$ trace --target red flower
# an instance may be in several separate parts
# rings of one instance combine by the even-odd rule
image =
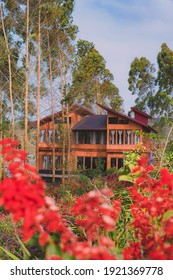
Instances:
[[[141,251],[141,246],[140,242],[131,242],[129,247],[125,248],[123,252],[123,259],[126,260],[134,260],[141,259],[142,256]]]

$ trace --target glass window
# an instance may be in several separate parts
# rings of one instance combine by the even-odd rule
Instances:
[[[76,131],[76,144],[82,144],[83,142],[83,132],[81,131]]]
[[[118,144],[121,145],[124,143],[124,131],[122,130],[118,130],[118,137],[117,135],[118,139]]]
[[[106,145],[107,141],[107,132],[106,131],[102,131],[101,134],[101,144]]]
[[[97,157],[93,157],[92,162],[92,169],[96,169],[98,166],[99,162]]]
[[[85,157],[85,167],[86,169],[90,169],[91,167],[91,157]]]
[[[61,130],[59,129],[55,131],[55,142],[60,144],[61,140]]]
[[[61,168],[61,157],[60,156],[56,156],[55,159],[55,168],[56,170],[60,170]]]
[[[91,131],[86,131],[84,135],[84,143],[87,144],[91,144],[92,135]]]
[[[93,134],[93,144],[100,144],[100,132],[98,131],[94,131]]]
[[[50,130],[49,128],[48,133],[48,143],[52,143],[53,135],[53,130]]]
[[[103,169],[103,171],[105,171],[107,167],[107,159],[103,157],[102,159],[101,157],[101,165]]]
[[[119,170],[122,166],[123,168],[123,158],[118,158],[118,168]]]
[[[46,130],[40,130],[40,142],[42,143],[46,142]]]
[[[83,157],[77,157],[77,169],[83,169],[83,165],[84,161],[83,162]]]
[[[71,117],[67,118],[67,117],[64,118],[64,122],[66,125],[68,121],[70,125],[71,123]]]
[[[110,130],[109,137],[110,141],[109,139],[110,142],[108,143],[112,144],[116,144],[116,130]]]
[[[108,123],[111,124],[118,124],[118,118],[114,117],[109,117],[108,119]]]
[[[125,144],[129,145],[132,144],[132,131],[130,130],[126,130],[125,133]]]
[[[116,160],[118,159],[114,158],[111,158],[111,167],[116,167]]]
[[[140,138],[139,131],[135,130],[137,131],[134,131],[133,138],[133,144],[136,144],[140,142]]]
[[[52,170],[52,156],[47,156],[45,154],[42,158],[42,169],[48,170]]]
[[[123,119],[121,119],[117,122],[120,124],[129,124],[129,120]]]
[[[60,119],[55,119],[54,123],[57,124],[61,124],[62,123]]]

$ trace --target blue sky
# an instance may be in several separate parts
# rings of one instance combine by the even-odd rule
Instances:
[[[134,103],[134,98],[128,90],[128,74],[130,67],[130,65],[134,58],[144,56],[157,66],[157,55],[160,50],[162,43],[167,43],[169,48],[173,49],[173,0],[76,0],[76,4],[74,14],[73,13],[74,22],[79,28],[78,38],[90,41],[94,43],[96,48],[105,59],[107,67],[114,75],[116,86],[120,89],[120,94],[124,100],[124,108],[126,113]]]

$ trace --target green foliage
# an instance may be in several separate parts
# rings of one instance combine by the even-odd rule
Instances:
[[[20,245],[19,240],[16,236],[17,235],[20,228],[20,222],[17,229],[15,225],[14,226],[11,215],[4,214],[1,216],[0,223],[0,248],[1,246],[0,255],[0,259],[6,259],[10,258],[10,260],[13,256],[9,254],[11,253],[17,258],[21,259],[23,255],[22,249]]]
[[[163,43],[161,47],[161,51],[158,54],[157,58],[159,69],[157,81],[159,86],[159,91],[161,92],[165,92],[169,95],[172,96],[173,92],[173,51],[168,47],[166,43]]]
[[[151,108],[152,103],[152,99],[154,94],[155,80],[154,74],[155,70],[154,65],[150,63],[151,62],[144,57],[139,58],[141,59],[135,58],[131,64],[131,67],[129,73],[129,80],[128,78],[129,86],[129,90],[130,90],[132,94],[137,96],[136,101],[135,99],[136,107],[140,110],[145,111],[147,107],[150,113],[152,113],[152,106]]]
[[[99,103],[104,104],[108,101],[110,105],[118,110],[121,110],[122,100],[119,94],[119,90],[113,83],[113,76],[111,72],[106,68],[106,63],[103,57],[96,49],[93,43],[83,40],[79,40],[77,43],[77,51],[76,64],[73,70],[73,76],[72,85],[70,89],[70,95],[77,100],[80,104],[84,105],[89,108],[90,108],[98,102]]]
[[[144,152],[144,147],[140,144],[138,144],[137,148],[129,152],[124,153],[124,163],[125,169],[121,169],[120,172],[119,180],[121,181],[125,181],[133,183],[134,181],[134,177],[132,175],[131,171],[138,165],[138,161],[141,157],[143,152]],[[136,176],[136,175],[137,174],[133,175]]]

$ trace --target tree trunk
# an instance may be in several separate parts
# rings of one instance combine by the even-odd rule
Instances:
[[[65,132],[65,120],[64,103],[64,83],[63,79],[64,75],[63,66],[63,56],[60,48],[60,83],[61,93],[62,109],[62,184],[66,183],[65,182],[65,165],[66,161],[65,158],[66,150],[65,139],[66,141]]]
[[[24,122],[24,149],[27,153],[28,145],[28,101],[29,83],[29,6],[30,2],[31,1],[27,0],[26,15],[26,73],[25,90],[25,106],[24,113],[25,111]]]
[[[14,107],[13,100],[12,83],[12,76],[11,63],[11,59],[10,50],[7,37],[4,23],[3,14],[3,8],[1,2],[0,4],[0,11],[2,26],[5,42],[8,55],[8,60],[9,76],[9,88],[10,98],[11,114],[11,121],[12,135],[12,139],[14,139],[15,130],[14,117]]]
[[[69,104],[66,105],[67,115],[67,168],[68,180],[70,179],[71,167],[71,134],[69,116],[70,111],[69,108]]]
[[[97,76],[96,79],[96,102],[99,103],[100,103],[100,87],[99,80],[99,76]],[[96,104],[97,108],[97,114],[100,115],[101,113],[101,108],[97,105]]]
[[[40,100],[41,82],[41,57],[40,53],[41,45],[40,47],[41,41],[41,33],[40,18],[41,14],[40,7],[40,0],[39,3],[39,8],[38,25],[38,39],[37,43],[38,49],[38,62],[37,67],[38,65],[37,76],[38,85],[37,94],[37,123],[36,140],[36,165],[38,171],[39,169],[39,149],[40,131]]]
[[[50,45],[49,34],[47,31],[48,42],[48,46],[49,64],[49,72],[50,88],[51,100],[52,118],[52,183],[55,184],[55,173],[56,169],[55,160],[55,121],[54,104],[54,99],[53,82],[52,64],[51,50]]]

